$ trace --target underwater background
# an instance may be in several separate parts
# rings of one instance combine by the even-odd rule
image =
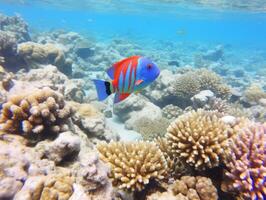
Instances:
[[[0,200],[153,200],[266,200],[266,0],[212,0],[77,0],[0,0]],[[119,61],[135,55],[147,57],[160,68],[160,76],[145,88],[132,94],[123,101],[115,105],[113,94],[104,101],[99,101],[93,79],[110,80],[106,70]]]

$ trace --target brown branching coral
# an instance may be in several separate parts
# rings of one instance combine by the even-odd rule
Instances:
[[[208,168],[212,168],[218,166],[224,155],[224,153],[228,148],[228,140],[231,136],[232,132],[230,127],[218,118],[218,113],[214,111],[206,111],[200,109],[196,111],[192,111],[181,116],[171,123],[167,130],[167,134],[166,135],[169,146],[170,144],[171,151],[176,157],[180,157],[182,159],[187,163],[196,169],[200,170]]]
[[[215,93],[218,97],[223,97],[221,98],[227,97],[230,93],[230,88],[226,85],[222,83],[222,79],[215,73],[206,69],[199,69],[197,70],[191,71],[184,74],[177,78],[175,82],[174,83],[175,95],[184,99],[189,99],[193,96],[198,93],[202,90],[210,90]]]
[[[175,157],[171,151],[171,149],[166,139],[158,137],[154,141],[161,151],[162,151],[167,162],[168,167],[167,178],[171,177],[178,178],[186,174],[190,174],[191,170],[191,168],[177,157]]]
[[[67,129],[66,121],[72,113],[72,109],[65,105],[64,99],[57,93],[49,88],[44,88],[40,90],[36,90],[31,93],[12,96],[8,98],[7,102],[2,105],[2,109],[0,112],[0,130],[11,133],[21,134],[25,136],[38,136],[46,131],[58,133]]]
[[[266,183],[265,179],[266,173],[266,125],[258,124],[251,124],[251,125],[238,131],[239,133],[231,145],[231,155],[226,162],[227,170],[225,173],[225,180],[222,188],[224,191],[228,191],[235,192],[239,195],[240,199],[247,200],[254,199],[263,200],[266,198]]]
[[[248,102],[249,103],[254,104],[258,103],[260,99],[265,98],[266,98],[266,92],[259,86],[255,84],[252,84],[251,86],[247,88],[244,92],[244,100]]]
[[[169,120],[163,117],[162,117],[158,119],[152,120],[146,117],[143,117],[136,120],[134,126],[134,130],[135,130],[141,134],[144,140],[151,140],[155,138],[160,136],[164,136],[166,132],[167,127],[169,126],[170,122]]]
[[[112,142],[108,144],[104,143],[99,144],[97,148],[100,154],[100,158],[105,162],[109,164],[111,168],[110,178],[112,179],[112,183],[116,186],[121,189],[125,189],[133,191],[139,191],[143,190],[145,186],[152,180],[159,180],[163,179],[167,171],[167,163],[161,150],[152,142],[142,142]]]

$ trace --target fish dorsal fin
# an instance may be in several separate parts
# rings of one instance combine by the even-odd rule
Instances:
[[[141,56],[132,56],[127,58],[126,58],[113,64],[113,66],[109,68],[108,67],[107,73],[111,79],[114,79],[115,72],[118,68],[119,70],[119,67],[123,66],[124,63],[130,60],[135,59],[137,59]]]
[[[118,103],[126,99],[131,93],[127,93],[121,94],[122,93],[117,93],[115,94],[114,103]]]

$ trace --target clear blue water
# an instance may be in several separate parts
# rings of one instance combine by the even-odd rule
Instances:
[[[20,1],[0,1],[0,12],[9,15],[19,14],[28,22],[32,30],[45,31],[52,29],[64,29],[81,33],[90,34],[103,40],[118,37],[128,38],[133,40],[138,38],[144,48],[152,45],[160,40],[164,40],[179,41],[188,43],[219,44],[223,44],[230,45],[236,48],[251,49],[266,49],[266,12],[249,9],[230,8],[224,9],[214,8],[212,4],[208,6],[184,4],[150,2],[148,3],[141,3],[137,1],[95,1],[90,4],[83,1],[64,1],[56,1],[57,3],[53,4],[48,1],[30,1],[22,0]],[[263,9],[265,3],[262,0],[261,6],[256,7]],[[244,2],[242,7],[241,3],[237,6],[241,8],[245,6]],[[259,3],[254,5],[260,5]]]

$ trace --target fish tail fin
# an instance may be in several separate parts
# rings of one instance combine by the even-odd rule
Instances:
[[[97,80],[93,80],[94,83],[96,87],[98,97],[99,101],[101,101],[105,100],[108,96],[112,94],[112,83],[109,81]]]

